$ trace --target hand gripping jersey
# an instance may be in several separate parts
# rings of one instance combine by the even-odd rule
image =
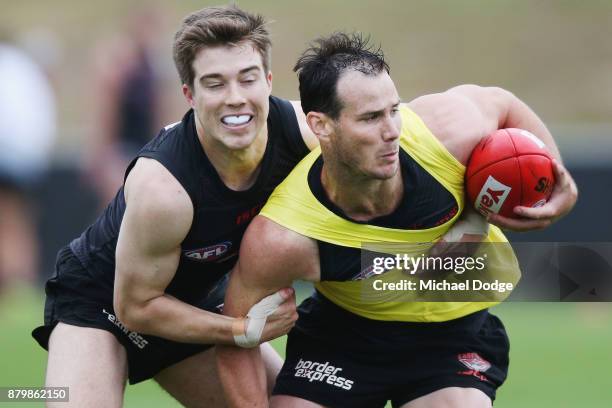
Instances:
[[[321,267],[321,281],[315,284],[316,289],[332,302],[346,310],[369,319],[392,321],[437,322],[459,318],[494,305],[499,301],[479,301],[415,302],[396,300],[393,296],[369,302],[363,288],[372,286],[372,280],[397,281],[397,272],[367,277],[359,270],[360,249],[369,246],[380,247],[398,245],[412,246],[413,255],[427,252],[433,243],[441,238],[457,220],[464,207],[464,179],[465,167],[455,159],[429,130],[418,116],[406,107],[401,107],[402,124],[400,160],[405,188],[405,196],[394,214],[365,223],[352,222],[324,198],[317,183],[321,165],[320,148],[311,152],[276,189],[260,214],[285,227],[318,241]],[[516,283],[521,275],[518,262],[506,238],[498,227],[492,226],[484,243],[507,243],[487,246],[487,267],[490,274],[498,274]]]

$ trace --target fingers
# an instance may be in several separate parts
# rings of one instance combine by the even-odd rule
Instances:
[[[295,297],[293,296],[286,301],[271,315],[267,319],[262,337],[262,341],[270,340],[281,336],[288,333],[293,327],[298,318],[295,302]]]
[[[573,197],[575,188],[573,180],[564,166],[557,161],[553,159],[553,168],[555,176],[555,185],[549,201],[553,202],[555,201],[560,202],[560,204],[571,202],[573,204],[575,197]]]
[[[550,198],[544,206],[535,208],[531,208],[522,206],[518,206],[514,208],[514,213],[520,216],[533,220],[548,220],[552,222],[566,214],[573,208],[577,199],[577,189],[571,177],[566,169],[558,161],[553,159],[553,167],[556,179],[554,187]]]
[[[272,314],[283,304],[289,299],[293,299],[292,305],[295,305],[294,294],[294,290],[291,288],[284,288],[264,298],[251,307],[247,315],[248,317],[255,318],[264,318],[264,319]]]
[[[293,314],[296,314],[296,305],[295,298],[291,298],[293,299],[289,299],[278,307],[278,309],[269,317],[277,319],[287,319],[285,318],[292,319]]]
[[[294,288],[284,288],[266,297],[259,302],[259,304],[266,304],[270,308],[276,308],[292,297],[294,297]]]
[[[253,347],[260,343],[263,339],[264,341],[275,338],[287,333],[293,326],[297,318],[295,299],[295,294],[293,288],[284,288],[264,298],[251,307],[247,315],[246,324],[243,335],[240,332],[240,322],[236,322],[232,328],[236,345],[247,348]]]
[[[552,219],[559,216],[560,212],[559,207],[556,202],[550,201],[541,207],[537,207],[533,208],[530,207],[518,206],[514,208],[514,213],[522,217],[528,218],[533,220],[537,220]]]
[[[553,170],[555,177],[555,181],[558,183],[563,184],[563,182],[567,182],[568,180],[568,175],[567,171],[561,163],[560,163],[555,159],[553,159],[552,162],[553,166]]]
[[[281,289],[277,292],[276,293],[280,295],[283,300],[284,301],[292,297],[293,296],[294,298],[294,289],[290,287]]]
[[[552,219],[514,219],[502,216],[498,214],[491,214],[489,217],[489,222],[503,229],[505,229],[520,232],[542,229],[547,227],[552,224]]]
[[[288,301],[284,303],[279,307],[275,313],[275,315],[277,315],[283,317],[287,315],[292,314],[296,309],[296,305],[295,300],[288,300]]]

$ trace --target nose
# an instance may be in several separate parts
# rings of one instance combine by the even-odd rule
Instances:
[[[382,124],[382,138],[384,142],[390,142],[395,140],[399,138],[401,131],[401,122],[398,116],[386,115],[384,120]]]
[[[225,101],[227,105],[235,106],[239,106],[245,104],[246,100],[238,83],[230,83],[228,87],[228,93],[226,97],[226,101]]]

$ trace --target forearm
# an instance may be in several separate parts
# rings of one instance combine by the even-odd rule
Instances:
[[[224,389],[226,400],[230,407],[268,407],[265,367],[261,356],[259,347],[251,348],[230,347],[217,347],[216,353],[218,373]],[[245,275],[240,266],[242,259],[240,258],[236,267],[232,274],[227,288],[223,314],[230,316],[246,316],[250,308],[259,300],[269,293],[266,287],[258,286],[256,281],[249,280],[250,275]]]
[[[261,355],[259,347],[247,349],[229,346],[220,346],[216,348],[217,365],[219,377],[223,386],[225,397],[229,407],[235,407],[239,408],[246,407],[268,407],[266,378],[265,367]]]
[[[180,342],[200,344],[234,344],[232,329],[232,325],[235,319],[230,317],[206,311],[181,301],[169,295],[161,295],[141,304],[128,304],[117,309],[120,319],[129,329],[139,333],[152,335]]]
[[[281,288],[288,288],[295,279],[307,276],[300,260],[312,258],[312,254],[302,249],[299,235],[292,232],[288,233],[276,224],[262,217],[255,217],[246,232],[241,245],[240,255],[236,266],[230,277],[225,296],[224,314],[231,316],[245,316],[261,319],[262,313],[256,310],[263,304],[278,305],[278,315],[267,315],[266,322],[261,338],[265,340],[275,338],[288,332],[297,319],[293,290],[287,289],[277,292]],[[232,407],[268,407],[265,369],[259,349],[246,349],[235,347],[218,347],[217,352],[217,366],[227,400]],[[267,255],[265,251],[273,245],[277,249],[276,253]],[[285,300],[279,305],[277,295]]]

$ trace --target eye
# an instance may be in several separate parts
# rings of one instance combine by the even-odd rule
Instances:
[[[250,84],[255,82],[255,78],[249,77],[250,78],[246,78],[241,81],[244,84]]]
[[[222,87],[223,85],[223,83],[211,83],[206,85],[206,88],[211,89],[217,89]]]

